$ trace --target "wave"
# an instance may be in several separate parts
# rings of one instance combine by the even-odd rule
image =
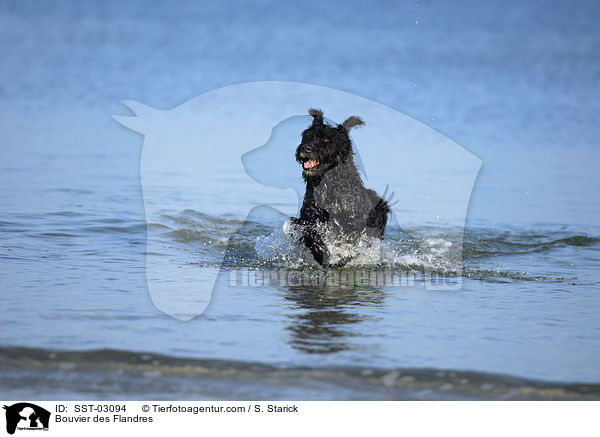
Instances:
[[[461,370],[402,368],[390,369],[354,366],[326,366],[318,367],[274,365],[265,363],[183,357],[108,349],[80,351],[62,351],[17,347],[0,347],[0,378],[6,398],[22,398],[29,386],[37,399],[63,399],[81,395],[87,398],[118,399],[166,399],[289,399],[438,400],[600,400],[600,383],[571,383],[540,381],[512,376]]]
[[[598,237],[569,232],[552,230],[545,230],[545,232],[518,231],[498,231],[483,229],[466,230],[464,247],[466,258],[477,258],[491,256],[504,256],[517,255],[548,251],[568,246],[585,247],[597,245],[600,241]]]
[[[232,215],[212,215],[190,209],[175,213],[163,214],[150,223],[110,217],[94,218],[64,211],[32,216],[13,215],[0,222],[0,232],[17,233],[34,238],[72,240],[85,237],[120,235],[134,238],[141,241],[144,235],[161,243],[161,247],[172,247],[185,253],[186,263],[232,268],[296,268],[317,267],[310,253],[283,227],[287,217],[277,214],[242,219]],[[524,271],[513,271],[501,260],[514,260],[510,257],[532,257],[571,248],[597,248],[600,244],[598,229],[570,227],[562,225],[542,225],[528,229],[500,226],[494,228],[476,227],[461,228],[457,227],[428,225],[405,228],[389,226],[384,240],[364,238],[355,245],[347,247],[340,245],[335,255],[339,258],[352,257],[344,269],[385,269],[426,271],[488,281],[561,281],[565,275],[554,272],[531,272],[526,268],[534,263],[523,262]],[[54,223],[55,217],[61,217],[63,221]]]

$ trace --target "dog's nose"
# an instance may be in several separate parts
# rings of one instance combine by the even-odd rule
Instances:
[[[297,159],[302,160],[308,159],[308,158],[312,156],[316,149],[313,144],[307,143],[309,144],[300,144],[297,150]]]

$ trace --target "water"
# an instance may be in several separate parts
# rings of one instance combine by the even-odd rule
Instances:
[[[1,385],[9,398],[138,398],[469,399],[597,399],[600,392],[600,274],[600,203],[596,170],[600,164],[598,114],[598,7],[594,3],[500,2],[483,7],[472,1],[449,4],[438,3],[340,7],[326,4],[310,21],[299,20],[315,5],[276,6],[261,2],[243,16],[239,4],[184,4],[178,11],[159,6],[59,2],[33,8],[21,3],[3,2],[0,9],[1,84],[0,213]],[[233,83],[270,79],[307,82],[355,93],[405,113],[458,142],[483,161],[470,202],[462,262],[456,253],[463,231],[452,223],[419,221],[428,204],[398,213],[385,239],[386,266],[423,273],[412,285],[310,285],[310,279],[319,273],[279,235],[284,218],[297,212],[297,195],[253,185],[233,171],[223,171],[218,182],[229,194],[226,214],[215,209],[179,206],[188,193],[157,186],[163,209],[146,227],[139,166],[143,138],[111,120],[111,114],[130,114],[117,102],[130,98],[166,110],[202,93]],[[203,315],[184,323],[156,310],[146,287],[145,258],[148,233],[180,256],[174,266],[194,272],[218,267],[228,248],[227,235],[243,226],[219,276],[220,285]],[[232,276],[308,267],[308,284],[266,284],[229,287]],[[457,291],[427,289],[430,272],[457,273],[462,285]],[[247,222],[248,212],[261,201],[273,208],[268,218]],[[417,165],[411,159],[384,148],[377,150],[390,164]],[[195,206],[212,203],[211,183],[194,194]],[[367,258],[344,272],[382,271]],[[43,394],[28,391],[26,381],[39,381],[52,389]],[[383,190],[372,167],[367,167],[370,185]],[[261,144],[241,144],[236,160]],[[374,134],[366,126],[359,140]]]

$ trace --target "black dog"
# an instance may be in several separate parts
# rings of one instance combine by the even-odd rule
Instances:
[[[320,265],[331,267],[343,267],[353,256],[347,256],[332,264],[330,249],[332,240],[352,245],[362,236],[383,238],[390,208],[387,202],[377,195],[375,191],[365,188],[355,163],[351,141],[348,134],[351,127],[365,125],[358,116],[351,116],[340,125],[335,127],[323,122],[322,110],[310,109],[309,113],[313,118],[313,124],[302,133],[302,141],[296,151],[296,159],[303,167],[302,175],[306,183],[306,190],[299,218],[289,218],[296,228],[301,230],[301,239]]]

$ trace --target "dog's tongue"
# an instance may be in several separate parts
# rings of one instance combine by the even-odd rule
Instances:
[[[308,160],[303,163],[303,167],[306,169],[309,169],[317,165],[318,163],[318,161],[316,160]]]

